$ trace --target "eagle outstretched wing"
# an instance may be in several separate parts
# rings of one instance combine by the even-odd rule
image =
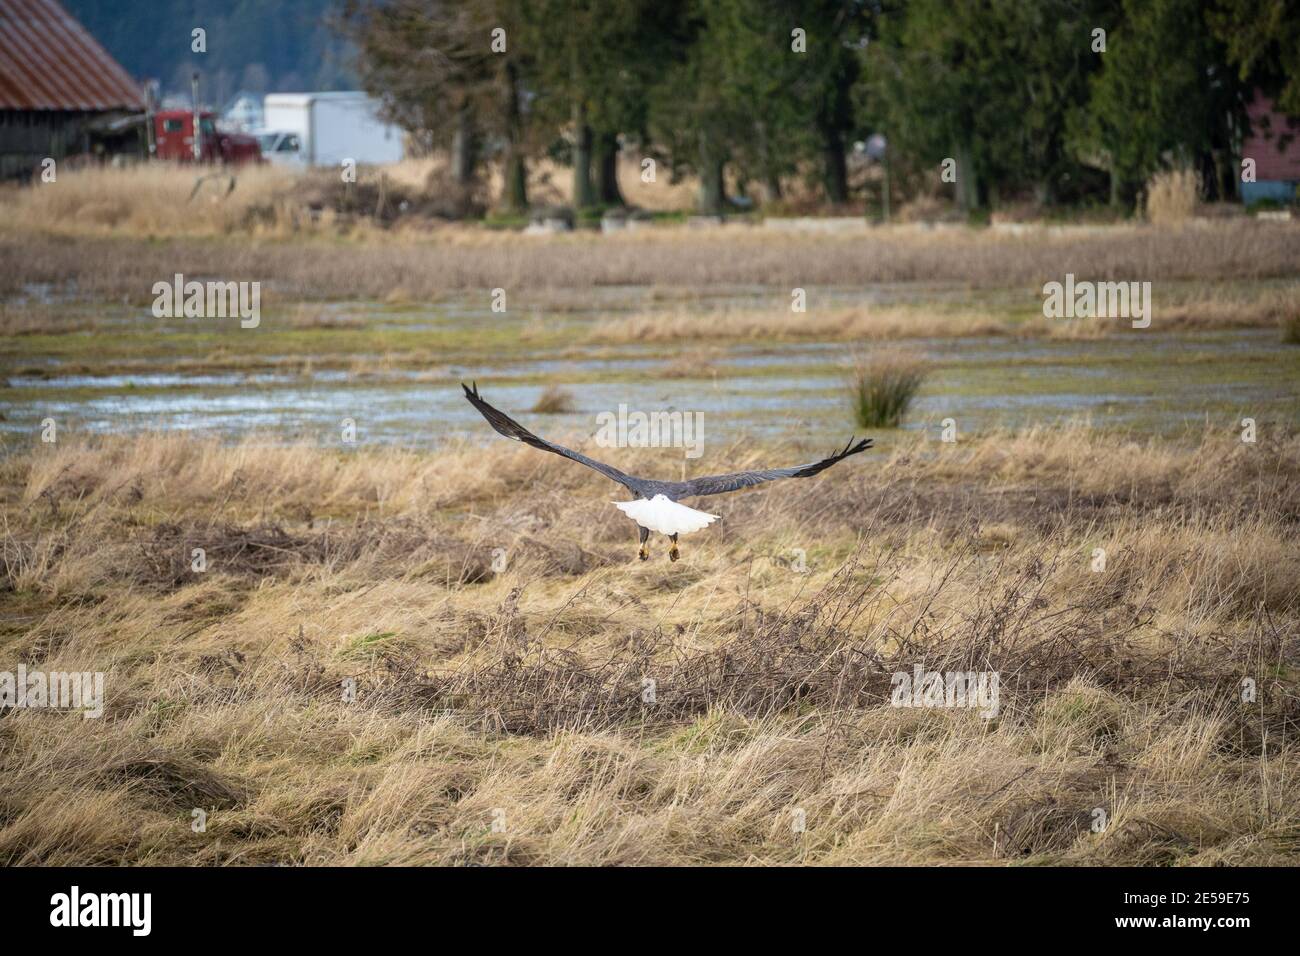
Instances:
[[[613,467],[535,435],[501,411],[490,405],[480,397],[475,382],[472,388],[462,384],[465,396],[496,431],[504,436],[561,456],[589,467],[626,487],[631,479],[628,475]]]
[[[686,481],[667,484],[667,493],[672,499],[725,493],[777,479],[809,477],[817,474],[844,459],[872,447],[873,439],[851,440],[843,450],[817,462],[785,468],[746,471],[721,475],[699,477]]]

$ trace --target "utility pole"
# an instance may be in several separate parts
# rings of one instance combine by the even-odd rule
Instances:
[[[885,223],[889,222],[891,213],[890,202],[890,178],[889,145],[886,139],[882,157],[883,172],[882,193],[882,218]]]
[[[151,79],[146,81],[144,85],[145,101],[145,115],[147,154],[147,158],[152,160],[156,155],[157,150],[154,115],[157,111],[159,100],[159,86],[158,81]]]
[[[201,161],[202,157],[201,121],[200,116],[199,93],[199,71],[193,71],[191,79],[192,103],[193,115],[192,119],[193,129],[192,143],[193,157],[196,163]]]

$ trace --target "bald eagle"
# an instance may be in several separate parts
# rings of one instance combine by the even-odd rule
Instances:
[[[719,517],[679,503],[679,499],[726,493],[777,479],[810,477],[823,471],[844,459],[872,447],[872,439],[852,440],[839,452],[816,462],[785,468],[746,471],[698,478],[676,482],[661,481],[628,475],[615,468],[537,436],[482,399],[474,382],[473,387],[462,384],[465,396],[497,432],[509,438],[558,455],[592,468],[621,485],[635,498],[630,502],[612,502],[637,523],[639,531],[639,558],[648,560],[647,540],[651,531],[666,535],[671,541],[670,560],[677,561],[679,557],[677,541],[679,534],[688,534],[706,527]]]

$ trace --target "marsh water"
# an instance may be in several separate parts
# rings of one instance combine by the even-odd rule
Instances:
[[[597,317],[646,303],[647,290],[602,290],[560,311],[504,319],[478,303],[450,302],[418,309],[352,302],[322,307],[315,325],[278,331],[270,321],[260,347],[230,353],[222,334],[124,307],[97,311],[94,331],[67,333],[44,355],[38,342],[24,353],[6,355],[0,403],[0,431],[18,442],[49,417],[77,431],[99,433],[162,429],[215,433],[234,441],[255,433],[265,440],[339,442],[344,420],[355,421],[356,442],[431,447],[456,437],[490,438],[456,383],[475,379],[488,400],[517,415],[545,435],[593,435],[599,414],[619,408],[701,414],[706,441],[727,442],[745,436],[837,439],[854,430],[845,381],[850,354],[886,346],[863,342],[599,343],[583,332]],[[1205,423],[1232,427],[1241,417],[1295,421],[1300,405],[1300,349],[1280,346],[1275,329],[1172,333],[1152,329],[1100,339],[1059,339],[1007,336],[910,339],[901,344],[928,357],[934,367],[903,427],[930,428],[951,417],[962,431],[1087,419],[1095,424],[1166,433]],[[572,395],[572,411],[550,414],[530,412],[547,385],[564,388]],[[731,301],[744,301],[756,292],[732,289]],[[925,295],[942,301],[950,292],[928,288]],[[892,301],[889,288],[875,292],[874,301]]]

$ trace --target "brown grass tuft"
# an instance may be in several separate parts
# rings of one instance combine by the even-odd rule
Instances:
[[[1195,213],[1202,193],[1201,179],[1199,173],[1189,169],[1176,169],[1155,173],[1146,185],[1145,211],[1148,221],[1156,225],[1178,225],[1191,219]]]
[[[551,384],[544,389],[530,410],[535,413],[554,414],[572,413],[576,408],[573,394],[568,390]]]
[[[849,394],[854,420],[862,428],[895,428],[899,426],[923,384],[930,367],[928,360],[919,353],[894,349],[855,354],[849,376]]]

